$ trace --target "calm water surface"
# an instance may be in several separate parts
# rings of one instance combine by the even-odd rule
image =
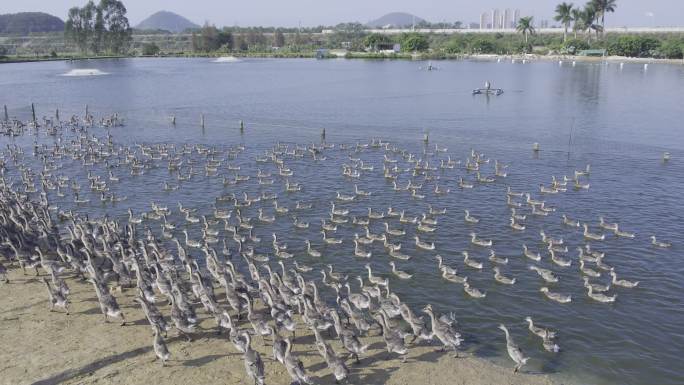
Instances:
[[[439,71],[419,71],[424,63],[403,61],[289,60],[255,60],[218,64],[203,59],[127,60],[13,64],[0,66],[0,104],[7,104],[11,115],[28,120],[32,101],[40,115],[52,115],[58,107],[62,117],[83,113],[86,103],[94,115],[117,112],[126,118],[126,127],[109,130],[116,141],[128,144],[149,143],[205,144],[225,149],[243,142],[247,149],[233,162],[242,166],[241,174],[256,174],[255,157],[277,142],[306,144],[319,141],[321,128],[327,128],[327,142],[351,144],[377,136],[420,154],[424,132],[454,159],[464,160],[473,148],[510,165],[507,179],[464,191],[455,185],[459,175],[472,179],[463,169],[444,172],[438,185],[453,190],[447,196],[428,195],[422,202],[393,191],[382,177],[382,151],[370,149],[355,155],[376,168],[356,182],[374,195],[346,207],[361,217],[368,207],[384,211],[390,204],[416,217],[427,210],[428,203],[449,210],[439,220],[437,233],[420,237],[436,243],[438,253],[468,276],[474,286],[488,293],[484,300],[469,299],[459,286],[439,279],[432,253],[415,250],[408,233],[402,250],[414,257],[398,266],[416,275],[408,282],[391,278],[391,287],[416,309],[431,302],[442,312],[454,310],[466,339],[466,350],[510,367],[498,323],[505,322],[524,351],[533,358],[525,370],[548,373],[566,383],[617,384],[684,384],[684,372],[680,364],[684,342],[683,265],[681,259],[684,207],[680,193],[684,191],[683,66],[651,65],[646,71],[639,65],[546,63],[438,62]],[[341,164],[349,162],[349,151],[329,150],[326,161],[316,163],[300,159],[287,162],[305,191],[290,196],[280,192],[279,203],[293,207],[296,200],[313,201],[316,208],[300,218],[313,223],[309,230],[293,231],[288,218],[255,230],[264,240],[275,230],[292,249],[301,253],[304,239],[312,239],[325,256],[317,262],[304,254],[296,258],[317,268],[332,262],[338,269],[354,275],[362,273],[363,261],[353,257],[351,241],[341,247],[323,247],[315,222],[327,212],[335,192],[352,193],[353,187],[341,174]],[[141,177],[124,177],[112,190],[129,198],[125,204],[103,207],[93,193],[91,205],[75,208],[96,215],[124,215],[129,205],[138,213],[154,201],[173,207],[178,200],[209,214],[214,197],[229,191],[246,191],[252,196],[265,189],[252,182],[226,190],[218,179],[199,176],[176,192],[161,193],[161,184],[170,176],[163,166]],[[618,296],[616,304],[601,304],[586,298],[577,267],[575,247],[585,244],[580,233],[561,226],[560,212],[592,224],[595,232],[599,214],[637,234],[634,240],[611,238],[594,244],[623,278],[642,281],[637,289],[614,289]],[[512,232],[507,225],[509,210],[505,202],[505,185],[539,196],[537,186],[586,166],[591,163],[590,190],[541,197],[558,210],[547,218],[528,218],[526,232]],[[530,261],[520,256],[522,244],[541,249],[538,233],[541,228],[554,237],[564,237],[574,266],[562,269],[546,259],[540,264],[555,271],[561,279],[551,289],[573,295],[573,303],[562,305],[546,300],[538,291],[543,281],[527,268]],[[485,252],[470,245],[467,234],[472,231],[493,240],[496,253],[511,259],[504,273],[519,280],[511,287],[496,284]],[[539,338],[530,336],[522,320],[528,314],[542,325],[559,331],[560,354],[544,353]],[[469,90],[481,86],[485,79],[507,91],[500,97],[471,96]],[[387,254],[374,245],[372,263],[379,274],[388,274]],[[486,263],[481,273],[462,266],[461,250]],[[61,75],[78,68],[97,68],[108,75],[69,78]],[[28,146],[36,139],[47,144],[54,139],[28,137],[0,139],[2,147],[13,142]],[[85,179],[86,170],[66,160],[60,172]],[[652,248],[647,237],[654,234],[675,244],[670,250]],[[336,236],[348,239],[360,229],[342,225]],[[470,227],[462,219],[463,208],[482,220]],[[59,205],[70,209],[72,197],[50,199]],[[673,160],[666,164],[660,161],[663,151],[672,152]],[[542,152],[534,156],[530,145],[539,141]],[[239,119],[246,121],[245,135],[238,134]],[[199,115],[205,114],[206,129],[199,129]],[[169,115],[177,115],[177,127],[168,125]],[[103,129],[92,130],[102,138],[108,133]],[[102,167],[90,170],[105,177]]]

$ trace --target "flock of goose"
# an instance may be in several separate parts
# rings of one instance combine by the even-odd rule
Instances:
[[[426,146],[418,155],[376,138],[366,143],[289,145],[278,143],[255,158],[257,175],[243,174],[237,161],[247,148],[243,144],[220,150],[217,146],[160,144],[122,145],[111,134],[98,138],[99,126],[118,126],[118,116],[96,121],[90,116],[63,121],[45,119],[40,123],[3,122],[3,132],[44,134],[53,138],[52,144],[35,143],[32,149],[8,144],[0,155],[0,256],[0,277],[7,281],[7,269],[12,267],[42,275],[51,310],[69,311],[69,289],[65,276],[75,276],[92,283],[105,321],[118,318],[123,326],[127,320],[111,287],[133,290],[152,330],[154,351],[163,365],[171,356],[164,338],[171,329],[191,340],[201,318],[209,316],[243,356],[246,373],[255,384],[264,384],[264,360],[253,347],[253,336],[270,339],[274,360],[283,365],[296,384],[314,382],[293,350],[297,329],[306,328],[315,336],[315,346],[338,382],[348,377],[347,358],[358,363],[368,348],[362,339],[373,331],[381,335],[388,353],[404,358],[412,344],[435,340],[456,354],[463,341],[453,312],[438,314],[429,303],[420,309],[424,319],[390,288],[390,283],[417,278],[405,270],[411,259],[430,258],[442,279],[460,285],[467,296],[479,301],[488,295],[469,280],[467,272],[492,271],[494,281],[506,287],[521,280],[504,271],[510,259],[526,260],[544,283],[538,289],[548,300],[566,304],[574,298],[552,287],[560,279],[553,269],[575,269],[589,299],[602,303],[616,302],[617,290],[637,287],[640,283],[620,278],[617,267],[605,262],[606,254],[593,248],[608,237],[631,239],[638,237],[601,217],[592,225],[558,214],[543,198],[571,190],[588,191],[590,167],[540,186],[537,192],[515,192],[509,187],[502,191],[501,204],[510,207],[510,217],[500,219],[515,233],[526,232],[526,222],[557,216],[568,232],[578,232],[586,240],[572,256],[567,243],[540,230],[538,252],[524,244],[519,256],[499,256],[492,246],[498,240],[481,237],[476,231],[480,219],[472,212],[454,213],[422,202],[492,183],[504,186],[509,166],[473,150],[464,161],[452,160],[445,148]],[[117,215],[129,198],[115,193],[119,183],[145,183],[146,176],[160,169],[169,170],[160,188],[169,195],[202,177],[223,187],[222,193],[201,207],[152,203],[150,209],[138,214],[129,206],[125,215]],[[323,163],[334,150],[348,155],[339,167],[347,184],[323,201],[307,201],[309,186],[296,181],[296,162]],[[474,248],[484,250],[490,265],[463,250],[462,267],[448,264],[450,258],[440,255],[440,240],[435,234],[442,216],[459,216],[473,230],[466,235]],[[384,210],[369,207],[377,193],[362,190],[362,175],[386,180],[385,187],[423,205],[425,211],[415,216],[388,204]],[[325,255],[347,249],[366,270],[367,276],[350,276]],[[555,332],[538,326],[527,316],[528,331],[541,339],[543,350],[554,353],[559,351]],[[501,323],[509,355],[518,371],[529,360],[513,339],[507,327]],[[298,246],[284,241],[290,232],[310,235]],[[382,154],[381,164],[371,164],[360,157],[371,152]],[[317,208],[326,212],[311,222],[304,220]],[[452,186],[443,176],[464,171]],[[90,209],[104,210],[108,215],[92,219]],[[672,246],[651,236],[653,247]],[[332,330],[343,350],[332,348]],[[385,273],[377,275],[379,263],[388,267]],[[322,291],[334,293],[334,297],[324,298]],[[287,231],[274,232],[276,223]],[[355,234],[345,238],[343,228]],[[250,193],[246,187],[256,188],[260,193]],[[609,282],[597,280],[610,275]],[[310,260],[322,269],[306,264]]]

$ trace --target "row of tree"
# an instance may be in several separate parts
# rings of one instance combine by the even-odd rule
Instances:
[[[575,7],[574,4],[565,2],[558,4],[555,10],[556,15],[554,19],[562,24],[564,28],[564,40],[567,40],[568,33],[571,23],[572,25],[576,40],[578,32],[586,32],[590,40],[591,32],[595,30],[597,38],[605,31],[605,17],[607,13],[615,12],[617,7],[616,0],[591,0],[582,7]]]
[[[130,48],[132,40],[132,30],[126,17],[127,9],[120,0],[100,0],[97,5],[91,0],[82,7],[74,7],[69,10],[68,16],[65,26],[65,37],[67,41],[76,45],[81,52],[86,53],[91,52],[95,54],[107,53],[120,54],[126,53]]]

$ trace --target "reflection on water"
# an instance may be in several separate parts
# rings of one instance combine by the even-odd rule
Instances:
[[[637,65],[580,64],[560,67],[554,63],[531,64],[440,62],[440,71],[419,71],[421,63],[330,60],[245,60],[238,66],[215,66],[210,59],[145,59],[62,63],[38,63],[0,66],[0,86],[12,92],[2,94],[0,104],[7,104],[11,115],[27,119],[32,101],[40,115],[81,113],[87,103],[92,114],[117,112],[126,119],[126,127],[92,131],[101,138],[111,132],[116,141],[129,145],[163,143],[211,145],[222,151],[243,142],[246,150],[230,163],[241,166],[240,174],[257,175],[255,158],[278,142],[304,144],[319,141],[322,128],[326,128],[327,142],[352,144],[378,136],[421,156],[423,134],[429,131],[430,143],[449,148],[447,153],[436,155],[464,161],[473,148],[510,165],[505,180],[467,190],[457,189],[458,177],[474,178],[463,169],[438,171],[440,187],[452,189],[445,197],[429,193],[423,201],[397,191],[382,177],[383,150],[368,149],[354,155],[375,168],[354,182],[374,195],[346,206],[356,217],[393,206],[415,217],[428,210],[428,204],[447,210],[434,234],[420,237],[436,244],[436,253],[415,249],[410,231],[402,242],[412,259],[396,267],[415,275],[409,282],[391,278],[391,287],[414,307],[430,302],[441,312],[454,310],[470,351],[509,366],[499,322],[507,323],[517,342],[532,358],[529,369],[552,373],[567,382],[610,384],[677,384],[684,381],[678,362],[683,339],[682,266],[679,255],[683,215],[679,193],[682,189],[684,134],[679,128],[684,109],[679,97],[684,71],[680,66],[651,66],[646,73]],[[323,247],[316,222],[329,212],[329,203],[336,193],[351,194],[354,185],[341,175],[341,164],[348,164],[350,151],[327,150],[327,160],[293,159],[287,163],[295,172],[293,180],[303,184],[303,193],[290,194],[252,182],[230,187],[201,173],[177,191],[161,192],[162,183],[171,176],[163,164],[138,177],[124,175],[111,189],[119,196],[129,196],[125,203],[102,206],[94,193],[90,205],[73,209],[124,218],[129,205],[136,213],[149,210],[151,201],[174,208],[179,200],[207,215],[216,196],[230,192],[256,194],[274,189],[282,206],[294,207],[298,199],[314,203],[314,209],[299,218],[312,223],[309,230],[293,231],[290,218],[279,218],[273,225],[256,227],[257,234],[265,240],[275,230],[304,263],[320,268],[329,262],[352,276],[363,273],[363,262],[353,256],[353,245]],[[562,225],[560,213],[592,224],[594,230],[600,215],[637,235],[634,240],[610,238],[593,246],[606,254],[605,262],[616,267],[622,278],[642,281],[637,289],[618,289],[616,304],[601,304],[586,298],[577,265],[562,269],[545,260],[543,266],[554,270],[561,280],[552,290],[573,295],[572,304],[562,305],[546,300],[538,290],[543,281],[527,268],[531,261],[521,256],[522,244],[541,250],[539,231],[564,239],[570,250],[568,257],[577,260],[575,248],[585,243],[581,233]],[[524,232],[513,232],[508,225],[509,208],[505,200],[506,185],[539,198],[538,187],[591,163],[590,191],[576,191],[541,197],[558,210],[547,218],[529,218]],[[496,284],[485,252],[470,244],[468,233],[474,230],[483,238],[493,239],[496,254],[510,259],[504,273],[519,280],[514,286]],[[442,255],[447,263],[467,272],[473,286],[487,292],[486,299],[470,299],[458,285],[439,279],[434,253]],[[523,319],[528,315],[544,326],[558,330],[560,354],[544,353],[539,339],[528,334]],[[108,171],[99,165],[87,170],[67,159],[59,172],[80,178],[85,185],[88,171],[104,177]],[[507,92],[496,98],[473,97],[469,92],[487,79]],[[56,75],[91,67],[111,75],[77,80]],[[385,249],[373,247],[372,266],[385,275],[389,270]],[[319,261],[303,254],[303,239],[312,239],[325,256]],[[482,272],[468,270],[460,253],[465,250],[486,265]],[[653,233],[676,244],[670,251],[652,248],[647,238]],[[0,143],[32,146],[35,136],[0,138]],[[335,236],[349,240],[361,229],[343,225]],[[465,208],[481,222],[470,226],[462,220]],[[674,159],[665,165],[659,160],[663,151],[671,151]],[[68,208],[73,205],[69,196],[53,201]],[[537,155],[530,150],[533,141],[542,144]],[[239,133],[239,120],[245,120],[245,135]],[[200,113],[205,115],[205,129],[199,128]],[[493,164],[485,165],[486,175],[493,174]],[[177,117],[176,127],[169,124],[171,114]],[[177,211],[168,220],[182,221]],[[55,139],[42,137],[36,139],[49,144]],[[200,166],[203,158],[192,154]]]

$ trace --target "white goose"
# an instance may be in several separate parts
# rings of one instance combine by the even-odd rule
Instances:
[[[655,236],[652,236],[650,237],[652,245],[662,248],[668,248],[672,247],[672,244],[667,242],[657,241],[657,240]]]
[[[579,221],[573,220],[567,217],[566,214],[562,214],[563,224],[567,226],[574,227],[579,227],[581,226]]]
[[[605,240],[605,235],[603,234],[596,234],[589,232],[588,226],[586,223],[582,225],[584,229],[583,236],[587,239],[592,240],[601,241]]]
[[[590,284],[589,286],[587,286],[588,291],[587,293],[588,297],[596,301],[606,303],[610,303],[615,302],[616,298],[617,298],[617,294],[610,296],[600,293],[595,293],[593,292],[593,288]]]
[[[470,296],[474,298],[482,298],[486,297],[486,293],[481,291],[477,288],[471,287],[467,281],[466,280],[463,284],[464,291]]]
[[[392,268],[392,272],[393,274],[401,279],[410,279],[413,275],[400,270],[397,270],[394,262],[390,260],[389,264]]]
[[[465,215],[464,220],[469,223],[473,223],[474,224],[479,223],[480,220],[470,215],[470,214],[469,210],[463,210],[465,211]]]
[[[490,249],[490,256],[487,258],[491,261],[498,264],[508,264],[508,258],[504,257],[505,258],[498,257],[493,249]]]
[[[321,232],[323,236],[323,240],[328,244],[340,244],[344,241],[342,239],[336,238],[328,237],[325,231],[326,230],[321,230]]]
[[[417,247],[425,250],[429,250],[430,251],[435,249],[434,243],[429,243],[421,241],[418,236],[415,236],[415,243]]]
[[[440,255],[436,255],[435,257],[438,261],[438,269],[442,271],[444,271],[448,274],[455,275],[457,274],[457,270],[448,266],[444,264],[443,263],[443,259]]]
[[[473,260],[471,260],[467,251],[463,251],[462,253],[464,257],[464,263],[468,266],[475,269],[483,269],[483,265],[481,262],[477,262]]]
[[[505,333],[507,345],[507,351],[510,357],[516,364],[514,368],[514,373],[517,373],[522,366],[526,364],[530,357],[525,357],[522,351],[515,343],[510,335],[508,330],[505,325],[501,324],[500,323],[499,328]]]
[[[372,284],[382,286],[388,286],[388,280],[385,278],[380,278],[382,277],[372,275],[372,272],[371,267],[369,264],[365,264],[365,267],[368,271],[368,279]]]
[[[530,259],[535,261],[539,261],[541,260],[541,256],[539,253],[535,253],[531,252],[525,244],[523,244],[523,251],[525,256]]]
[[[549,291],[548,287],[542,287],[541,286],[540,291],[545,294],[546,297],[554,301],[561,303],[568,303],[572,301],[572,299],[571,295],[568,295],[552,292]]]
[[[492,269],[495,273],[494,277],[497,282],[504,284],[511,285],[515,284],[516,280],[516,278],[508,278],[501,274],[500,269],[497,265]]]
[[[526,229],[525,225],[520,224],[515,222],[515,218],[512,216],[510,219],[510,227],[515,230],[518,231],[523,231]]]
[[[363,251],[359,245],[359,244],[358,240],[353,240],[355,246],[354,251],[354,255],[361,258],[371,258],[372,254],[372,252],[368,251]]]
[[[584,260],[580,258],[580,271],[584,274],[591,277],[596,278],[600,277],[601,273],[594,270],[590,268],[585,267]]]
[[[307,253],[312,257],[318,258],[321,257],[321,253],[318,251],[312,248],[311,244],[309,240],[306,240],[305,242],[307,246]]]
[[[400,229],[391,229],[389,228],[389,224],[386,222],[384,222],[385,232],[390,235],[395,236],[402,236],[406,234],[406,233],[404,230]]]
[[[478,246],[485,247],[491,247],[493,242],[491,241],[493,240],[486,240],[478,239],[476,234],[473,232],[470,233],[471,239],[471,243]]]
[[[611,281],[613,285],[619,286],[627,288],[633,288],[638,286],[639,282],[640,281],[629,281],[621,279],[621,280],[617,279],[617,275],[614,270],[615,269],[611,269],[610,272],[611,278],[612,276],[612,281]]]
[[[547,282],[550,283],[554,283],[559,281],[559,278],[550,270],[538,267],[538,266],[531,265],[527,268],[534,271]]]
[[[603,216],[599,216],[599,226],[604,229],[611,231],[615,231],[618,230],[618,224],[616,223],[609,223],[605,222],[605,220]]]

